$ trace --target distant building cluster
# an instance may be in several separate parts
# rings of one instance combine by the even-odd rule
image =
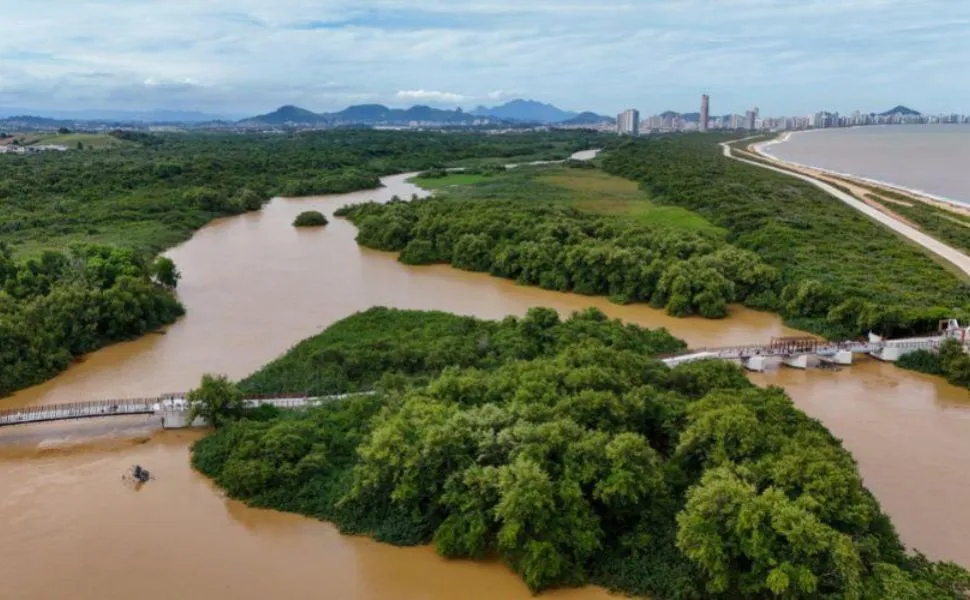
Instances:
[[[0,154],[32,154],[51,151],[63,152],[68,150],[67,146],[59,145],[34,145],[22,146],[9,144],[11,145],[0,145]]]
[[[854,112],[850,115],[841,115],[837,112],[820,112],[807,116],[762,117],[758,107],[754,107],[742,114],[711,116],[710,96],[705,94],[701,96],[699,112],[684,114],[669,112],[646,117],[635,126],[630,124],[631,115],[640,115],[634,108],[623,112],[617,118],[616,132],[621,135],[638,135],[642,133],[656,133],[723,130],[775,131],[815,129],[872,125],[908,124],[970,124],[970,115],[957,114],[935,115],[920,115],[907,110],[898,110],[883,114]]]

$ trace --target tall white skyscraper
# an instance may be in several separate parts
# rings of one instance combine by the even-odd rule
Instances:
[[[753,109],[746,112],[745,119],[745,128],[749,130],[755,130],[758,117],[759,113],[759,109],[755,106]]]
[[[637,136],[639,133],[639,125],[640,117],[639,112],[635,109],[629,109],[619,114],[617,118],[617,132],[621,135],[626,135]]]
[[[702,133],[708,131],[708,125],[710,117],[709,110],[709,104],[710,100],[708,94],[701,95],[700,119],[699,122],[699,129]]]

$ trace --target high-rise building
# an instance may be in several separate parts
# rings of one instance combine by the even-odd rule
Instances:
[[[699,123],[699,129],[702,133],[708,131],[709,113],[709,96],[705,94],[701,96],[700,118]]]
[[[635,109],[629,109],[619,114],[617,118],[617,132],[621,135],[626,135],[637,136],[639,133],[639,123],[640,119],[639,112]]]
[[[759,110],[756,106],[753,109],[746,112],[745,117],[745,128],[749,130],[754,130],[756,129]]]

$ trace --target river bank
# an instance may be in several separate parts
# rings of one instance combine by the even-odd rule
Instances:
[[[193,432],[156,433],[143,422],[115,425],[93,421],[64,428],[46,425],[0,432],[0,515],[6,542],[0,549],[0,574],[15,599],[76,598],[84,600],[136,594],[149,598],[203,598],[231,594],[239,598],[318,598],[322,588],[354,600],[376,598],[443,599],[455,596],[529,598],[528,590],[502,565],[443,561],[428,549],[400,549],[338,535],[332,527],[313,520],[246,508],[226,500],[188,466],[188,445],[199,435]],[[799,335],[774,315],[733,307],[727,320],[676,319],[642,305],[618,306],[605,299],[552,292],[442,266],[410,267],[397,263],[395,255],[358,248],[354,226],[335,218],[325,231],[299,231],[290,222],[303,210],[319,210],[329,218],[343,204],[424,193],[400,176],[384,178],[385,188],[371,192],[300,199],[275,199],[258,213],[216,221],[168,253],[183,269],[179,294],[189,313],[165,333],[97,351],[53,380],[4,400],[9,407],[104,398],[148,395],[188,389],[208,370],[243,378],[297,342],[342,318],[375,305],[440,310],[492,319],[524,314],[530,306],[552,306],[564,314],[594,305],[613,317],[650,327],[663,327],[697,347],[763,342],[773,337]],[[784,386],[799,407],[831,429],[857,459],[865,482],[891,516],[905,541],[936,558],[970,564],[970,514],[963,499],[970,496],[970,411],[965,392],[935,379],[869,360],[836,373],[781,371],[755,377],[760,384]],[[159,480],[135,493],[120,487],[118,476],[136,462],[152,469]],[[602,589],[557,591],[552,598],[605,598]]]

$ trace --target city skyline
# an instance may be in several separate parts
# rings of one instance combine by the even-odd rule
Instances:
[[[763,2],[752,0],[605,0],[592,7],[581,0],[523,3],[506,0],[476,0],[466,3],[407,0],[332,0],[324,4],[281,0],[270,6],[256,0],[166,0],[102,0],[81,4],[68,0],[51,0],[39,11],[35,3],[8,3],[0,17],[0,107],[27,107],[39,112],[70,109],[193,110],[241,115],[262,113],[287,103],[322,112],[357,104],[464,106],[499,103],[512,97],[537,98],[566,108],[614,115],[631,104],[646,114],[697,106],[697,89],[717,98],[718,114],[743,111],[754,97],[771,114],[807,114],[822,106],[846,112],[862,106],[876,112],[903,103],[927,113],[970,111],[970,81],[956,74],[970,72],[970,6],[943,0],[927,0],[918,12],[902,0],[855,0],[845,4],[819,0]]]
[[[685,118],[684,114],[667,112],[648,116],[642,119],[635,135],[642,133],[686,131],[708,131],[712,129],[763,131],[782,131],[870,125],[903,124],[970,124],[970,115],[963,113],[946,113],[938,115],[892,113],[898,106],[886,114],[855,110],[848,114],[843,114],[837,111],[816,111],[809,115],[762,116],[759,107],[755,106],[741,113],[721,113],[717,115],[710,115],[711,98],[707,93],[700,96],[700,108],[696,121]],[[621,126],[618,117],[616,131],[621,134],[630,134],[629,128]]]

